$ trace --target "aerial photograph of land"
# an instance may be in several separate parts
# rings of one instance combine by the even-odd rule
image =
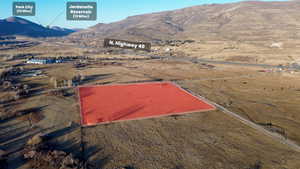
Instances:
[[[130,0],[114,2],[104,2],[96,0],[63,1],[59,0],[9,1],[0,3],[0,169],[300,169],[300,0],[280,1],[244,1],[222,0],[188,1],[178,0],[162,2],[157,0],[140,2]]]

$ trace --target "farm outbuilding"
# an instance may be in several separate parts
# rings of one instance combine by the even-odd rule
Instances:
[[[62,63],[62,60],[58,59],[30,59],[25,62],[28,64],[51,64],[58,63]]]

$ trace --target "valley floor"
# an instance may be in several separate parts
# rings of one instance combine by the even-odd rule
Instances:
[[[250,121],[295,142],[300,146],[300,104],[300,75],[286,72],[261,72],[261,68],[224,65],[213,65],[168,59],[140,60],[115,60],[89,61],[83,67],[75,68],[73,62],[48,65],[22,65],[23,69],[30,70],[42,70],[44,75],[35,77],[21,77],[19,82],[32,86],[32,96],[13,102],[1,104],[1,116],[3,117],[9,113],[36,108],[39,115],[35,117],[31,124],[27,116],[8,118],[2,118],[0,125],[0,148],[9,152],[9,168],[30,168],[29,163],[21,159],[21,151],[23,146],[29,138],[39,132],[46,133],[51,136],[50,142],[56,145],[56,148],[72,153],[88,162],[90,168],[114,169],[122,167],[142,169],[164,168],[169,169],[195,168],[216,169],[251,169],[258,165],[265,169],[300,169],[300,152],[245,124],[219,110],[189,114],[180,116],[172,116],[152,119],[124,122],[80,128],[79,106],[76,87],[65,89],[68,94],[61,96],[48,94],[53,87],[50,82],[51,76],[60,79],[67,79],[79,74],[86,78],[80,85],[95,84],[116,84],[163,80],[175,82],[186,89],[220,105]],[[22,59],[6,61],[2,64],[11,65],[21,63]],[[10,93],[1,91],[1,99]],[[23,52],[30,51],[39,52],[41,51],[27,49]],[[121,55],[113,57],[127,57]]]

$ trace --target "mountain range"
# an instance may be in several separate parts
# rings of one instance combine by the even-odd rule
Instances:
[[[68,35],[71,33],[75,32],[75,30],[67,29],[66,28],[54,27],[49,28],[32,22],[22,18],[18,17],[9,17],[9,18],[1,20],[0,21],[0,36],[15,35],[19,35],[31,37],[45,37],[64,36]]]

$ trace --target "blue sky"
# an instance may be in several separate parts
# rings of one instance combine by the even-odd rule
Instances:
[[[205,4],[218,3],[224,3],[237,2],[242,0],[0,0],[0,19],[3,19],[12,16],[12,2],[16,1],[20,1],[24,2],[28,1],[30,2],[34,1],[36,4],[36,16],[23,17],[37,23],[39,23],[43,25],[58,26],[69,28],[86,28],[101,22],[102,23],[108,23],[118,21],[124,19],[129,16],[147,13],[157,12],[161,11],[177,9],[192,6]],[[92,2],[96,1],[98,4],[98,17],[97,21],[66,21],[66,2],[68,1],[92,1]]]

